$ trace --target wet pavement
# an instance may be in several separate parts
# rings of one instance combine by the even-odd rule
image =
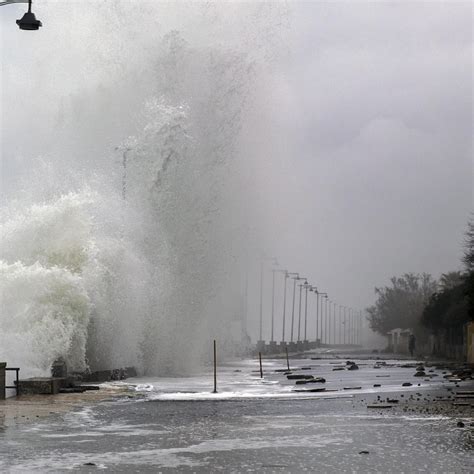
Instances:
[[[355,360],[360,370],[348,370],[345,359],[291,360],[292,373],[324,377],[327,382],[297,385],[280,371],[287,362],[273,359],[264,361],[264,380],[260,379],[256,360],[238,361],[218,369],[218,395],[212,394],[212,374],[208,372],[195,377],[131,379],[127,381],[130,397],[104,402],[36,422],[6,428],[0,432],[0,471],[5,472],[63,472],[70,469],[85,473],[106,469],[112,472],[367,472],[474,472],[472,412],[470,398],[458,406],[453,405],[455,393],[474,389],[472,381],[450,382],[445,378],[444,369],[426,368],[428,378],[414,377],[415,366],[405,367],[406,361]],[[326,387],[327,392],[295,392],[294,389],[307,389]],[[412,383],[412,387],[401,387],[404,382]],[[465,427],[456,426],[461,419]]]

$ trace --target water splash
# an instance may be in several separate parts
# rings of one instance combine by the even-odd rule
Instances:
[[[15,106],[8,107],[5,155],[9,157],[2,218],[0,258],[2,262],[0,358],[23,368],[26,373],[45,373],[54,359],[62,355],[77,370],[135,365],[147,373],[187,373],[210,355],[209,341],[218,337],[221,349],[232,352],[242,340],[244,254],[249,258],[249,247],[244,237],[252,216],[239,147],[239,135],[262,68],[275,53],[283,6],[179,2],[135,5],[115,2],[87,2],[87,7],[44,2],[43,20],[50,25],[32,48],[22,49],[22,37],[14,45],[24,52],[21,64],[5,52],[5,98],[15,97]],[[26,122],[30,128],[30,139],[18,148],[12,145]],[[48,51],[48,63],[38,60]],[[107,31],[101,28],[106,17]]]

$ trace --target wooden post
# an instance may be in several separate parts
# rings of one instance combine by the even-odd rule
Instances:
[[[262,363],[261,352],[259,352],[259,357],[260,373],[260,377],[263,378],[263,372]]]
[[[287,364],[287,368],[289,372],[290,370],[289,357],[288,353],[288,349],[286,346],[285,350],[286,348],[286,354]]]
[[[216,341],[215,339],[213,343],[214,359],[214,389],[213,393],[217,393],[217,370],[216,351]]]

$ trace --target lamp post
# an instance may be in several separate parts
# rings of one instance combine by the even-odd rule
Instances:
[[[349,343],[351,346],[353,342],[352,325],[352,308],[349,308]]]
[[[273,269],[272,272],[272,295],[271,316],[271,333],[270,344],[272,347],[275,343],[276,344],[274,340],[274,316],[275,288],[275,269]]]
[[[329,300],[329,313],[328,311],[326,315],[327,319],[327,325],[328,329],[327,334],[327,342],[330,346],[331,342],[331,322],[332,304],[332,300]]]
[[[306,277],[300,277],[299,279],[303,279],[306,281],[302,284],[298,285],[299,287],[299,297],[298,318],[298,331],[297,346],[298,350],[302,350],[301,331],[301,319],[302,299],[302,291],[303,287],[308,284]]]
[[[332,333],[333,339],[333,344],[335,344],[336,338],[336,306],[337,306],[336,302],[333,302],[332,315],[332,323],[333,329]]]
[[[343,336],[343,343],[345,346],[346,342],[346,333],[347,329],[346,320],[346,309],[347,309],[344,305],[343,310],[344,321],[343,323],[344,327]]]
[[[338,330],[337,344],[339,345],[341,344],[342,336],[342,305],[339,304],[338,307],[338,326],[339,332]]]
[[[318,343],[318,339],[320,343],[322,343],[322,334],[323,312],[323,297],[327,299],[328,295],[324,292],[320,292],[316,290],[315,291],[317,295],[317,302],[316,325],[316,343]],[[319,329],[318,326],[318,321],[320,320]],[[321,333],[321,337],[317,337],[319,336]],[[319,298],[321,295],[321,299]]]
[[[298,316],[298,330],[297,345],[300,346],[301,346],[301,337],[300,339],[301,331],[301,307],[302,293],[302,289],[304,285],[305,284],[299,284],[299,297]]]
[[[329,300],[328,295],[325,300],[325,303],[324,308],[325,308],[324,315],[324,339],[326,345],[328,342],[328,312]]]
[[[284,274],[284,291],[283,306],[282,327],[282,339],[280,344],[282,347],[286,347],[285,336],[286,313],[286,302],[287,284],[287,280],[289,277],[290,273],[288,273],[285,269]]]
[[[4,6],[9,4],[18,3],[28,3],[28,11],[24,14],[22,18],[15,21],[21,30],[34,31],[38,30],[42,25],[41,21],[37,20],[34,14],[31,10],[32,0],[6,0],[4,1],[0,1],[0,6]]]
[[[308,299],[308,290],[313,288],[313,287],[306,282],[304,286],[305,288],[305,310],[304,331],[304,338],[303,342],[304,348],[305,350],[309,349],[309,342],[307,339],[307,319]]]
[[[294,326],[295,306],[296,286],[296,282],[303,279],[303,277],[299,277],[299,273],[292,273],[289,275],[295,275],[291,278],[294,280],[293,287],[292,309],[291,327],[290,332],[290,350],[295,350],[296,346],[294,342]]]
[[[273,353],[277,353],[277,344],[274,338],[274,321],[275,299],[275,272],[281,272],[285,274],[285,281],[284,310],[285,312],[286,292],[286,278],[287,270],[279,270],[274,268],[272,271],[272,296],[271,319],[271,329],[270,352]]]
[[[278,263],[275,257],[270,258],[266,257],[262,257],[260,263],[260,293],[259,316],[259,339],[257,343],[257,350],[263,351],[265,347],[265,342],[262,337],[263,327],[263,295],[264,273],[264,266],[266,260],[272,260],[273,264],[277,267]]]

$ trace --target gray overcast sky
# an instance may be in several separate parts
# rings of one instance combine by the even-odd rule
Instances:
[[[437,277],[443,272],[460,268],[461,247],[467,219],[472,208],[473,171],[472,164],[472,2],[356,2],[307,2],[298,4],[291,25],[293,41],[288,44],[288,59],[274,80],[275,102],[266,106],[277,124],[274,134],[278,159],[264,170],[271,175],[266,184],[279,191],[271,193],[265,187],[262,196],[271,210],[271,218],[279,223],[273,239],[276,254],[295,268],[310,272],[315,281],[332,294],[341,296],[345,304],[364,307],[373,302],[373,287],[385,284],[391,276],[409,272],[428,272]]]
[[[268,232],[266,246],[289,269],[306,273],[320,287],[336,297],[340,303],[362,308],[373,302],[373,287],[385,284],[391,276],[407,272],[428,272],[437,277],[440,273],[460,268],[463,234],[473,203],[472,132],[472,2],[329,2],[287,2],[289,15],[284,21],[284,39],[279,56],[268,74],[260,82],[253,113],[244,122],[243,135],[249,132],[241,149],[261,158],[253,169],[261,218]],[[64,46],[52,44],[54,23],[45,4],[38,0],[36,10],[45,24],[41,46],[45,52],[48,45],[60,59],[49,56],[42,59],[44,69],[52,62],[58,75],[58,88],[67,95],[68,74],[62,79],[62,66],[73,78],[78,62],[67,51],[77,43],[72,30],[63,38]],[[24,8],[20,6],[1,7],[2,62],[11,61],[18,51],[25,51],[29,39],[11,23]],[[17,135],[4,129],[3,151],[12,152]],[[6,76],[2,86],[3,94],[10,95],[14,89]],[[15,171],[16,163],[4,162],[4,174]],[[33,53],[27,53],[16,66],[19,71]],[[10,117],[12,102],[9,96],[9,110],[3,109],[4,120]],[[11,123],[19,126],[21,114],[16,111]],[[158,34],[167,33],[168,25],[159,25]],[[19,80],[31,85],[35,80],[30,77]],[[37,81],[37,96],[44,84]],[[78,18],[78,35],[84,34]]]

